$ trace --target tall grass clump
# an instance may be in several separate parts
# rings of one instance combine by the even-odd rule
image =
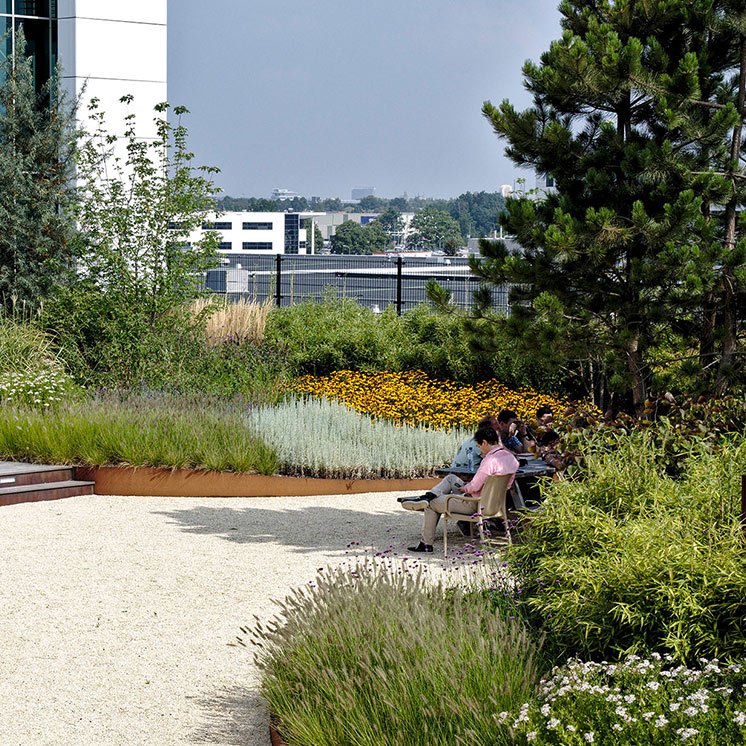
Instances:
[[[507,727],[498,723],[498,713],[517,708],[532,692],[540,676],[538,648],[521,622],[491,610],[488,604],[474,602],[474,596],[427,581],[420,572],[387,570],[384,564],[369,561],[320,573],[315,583],[293,592],[281,605],[280,615],[267,625],[258,624],[253,631],[258,663],[263,672],[261,691],[285,739],[290,743],[320,746],[351,744],[358,746],[451,746],[455,744],[481,746],[508,743]]]
[[[40,329],[31,323],[19,322],[0,314],[0,373],[10,373],[33,372],[60,368],[59,362],[53,350],[51,338]]]
[[[514,547],[509,560],[523,587],[525,601],[536,623],[542,626],[557,651],[590,659],[656,650],[673,654],[678,660],[693,661],[699,657],[746,658],[746,544],[739,521],[741,477],[746,471],[746,441],[740,436],[725,438],[717,447],[708,442],[693,443],[680,462],[681,474],[675,478],[668,475],[659,445],[645,432],[618,438],[614,449],[588,447],[583,478],[550,485],[541,511],[532,515],[523,543]]]
[[[410,478],[430,474],[435,466],[448,463],[462,441],[468,437],[467,431],[459,429],[444,431],[418,426],[397,425],[383,420],[375,420],[336,401],[310,398],[292,398],[280,405],[258,407],[250,411],[247,418],[251,426],[276,449],[283,474],[335,478]]]
[[[189,310],[192,319],[204,324],[205,341],[213,345],[231,342],[240,344],[247,343],[259,345],[263,342],[267,320],[272,305],[271,301],[260,303],[250,300],[240,299],[231,303],[227,299],[199,298],[190,303]]]
[[[211,401],[160,396],[134,396],[124,399],[111,395],[89,401],[64,403],[52,414],[11,406],[5,407],[0,422],[0,458],[46,463],[59,463],[98,466],[111,465],[187,468],[271,474],[276,472],[277,462],[274,450],[255,434],[235,407]]]

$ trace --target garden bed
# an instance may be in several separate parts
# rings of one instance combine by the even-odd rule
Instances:
[[[436,478],[404,479],[329,479],[294,477],[275,475],[246,474],[200,470],[145,467],[76,467],[76,479],[95,481],[95,494],[106,495],[129,495],[204,497],[244,497],[303,496],[376,492],[424,490],[431,486]]]

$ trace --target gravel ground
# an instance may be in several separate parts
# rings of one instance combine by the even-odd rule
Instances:
[[[339,564],[354,555],[393,548],[398,553],[419,537],[420,514],[401,510],[394,498],[401,493],[374,493],[357,495],[283,498],[181,498],[95,496],[1,507],[0,554],[4,559],[0,587],[0,703],[0,745],[106,746],[124,744],[234,744],[268,746],[267,716],[257,692],[258,675],[249,650],[228,645],[255,616],[265,620],[275,614],[273,599],[282,599],[291,588],[308,583],[320,567]],[[426,561],[436,567],[444,567],[437,549]],[[346,545],[361,542],[353,553]]]

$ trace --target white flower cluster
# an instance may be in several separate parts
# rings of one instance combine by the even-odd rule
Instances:
[[[65,373],[55,368],[50,368],[40,372],[13,372],[0,374],[0,403],[7,405],[37,409],[47,409],[63,401],[64,392],[70,388],[70,379]]]
[[[598,663],[569,659],[564,666],[553,668],[550,677],[541,682],[537,702],[523,704],[512,724],[512,734],[537,744],[577,743],[580,736],[587,743],[624,740],[632,742],[657,742],[662,736],[668,741],[692,741],[699,744],[708,743],[724,728],[741,728],[740,738],[746,741],[746,687],[741,664],[724,665],[717,660],[699,659],[699,667],[679,666],[670,655],[652,654],[648,660],[633,655],[618,663]],[[505,712],[501,720],[510,722]]]

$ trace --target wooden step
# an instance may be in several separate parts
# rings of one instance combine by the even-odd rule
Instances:
[[[16,462],[0,462],[0,488],[34,484],[41,484],[51,482],[68,481],[74,479],[74,468],[61,465],[45,465]]]
[[[0,487],[0,506],[44,500],[52,500],[83,495],[90,495],[94,494],[95,483],[90,481],[65,480],[54,482],[40,483],[7,487]]]

